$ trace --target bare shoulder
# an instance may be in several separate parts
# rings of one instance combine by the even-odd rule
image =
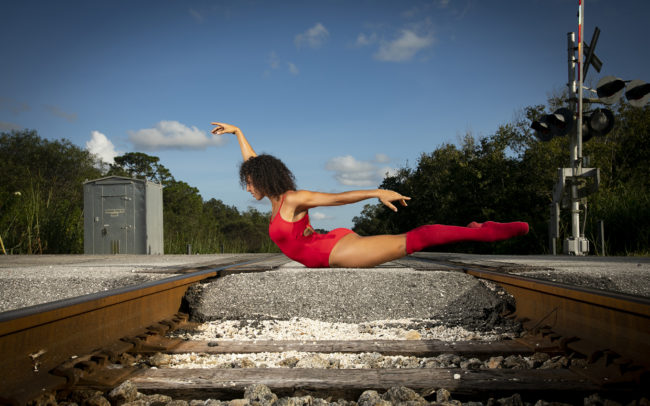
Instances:
[[[297,191],[287,191],[284,196],[284,202],[281,209],[284,219],[293,219],[290,221],[297,221],[301,219],[309,208],[307,204],[309,197],[312,192],[303,190]]]
[[[301,206],[312,197],[314,192],[304,190],[293,190],[285,192],[285,203],[291,206],[296,207]]]

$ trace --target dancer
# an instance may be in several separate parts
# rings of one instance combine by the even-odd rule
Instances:
[[[528,232],[528,224],[523,222],[502,223],[492,222],[479,223],[473,222],[466,227],[442,225],[438,224],[421,226],[403,234],[392,235],[361,236],[348,229],[338,228],[326,234],[316,233],[310,224],[308,210],[315,207],[345,205],[376,197],[392,211],[397,211],[394,201],[405,207],[410,198],[393,191],[383,189],[350,191],[339,193],[326,193],[303,190],[297,190],[294,176],[282,161],[270,155],[256,153],[238,127],[220,122],[211,122],[215,127],[211,133],[221,135],[228,133],[234,134],[237,138],[244,161],[240,168],[240,181],[256,200],[269,199],[272,205],[272,213],[269,228],[269,236],[286,256],[310,268],[333,267],[347,267],[354,268],[371,267],[406,256],[430,246],[468,241],[493,242],[523,235]]]

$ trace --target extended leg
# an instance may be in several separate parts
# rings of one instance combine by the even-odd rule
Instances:
[[[517,236],[525,235],[528,231],[528,224],[523,222],[499,223],[489,221],[481,224],[473,222],[467,227],[451,226],[438,224],[421,226],[406,233],[406,250],[408,254],[419,251],[430,246],[469,241],[492,242],[508,239]]]
[[[329,261],[331,267],[342,267],[359,268],[372,267],[386,262],[404,257],[406,254],[406,234],[393,235],[361,236],[354,234],[348,234],[337,243],[330,254]]]
[[[430,246],[469,241],[491,242],[503,240],[517,236],[524,235],[528,232],[528,224],[523,222],[501,223],[493,222],[477,223],[473,222],[467,227],[451,226],[438,224],[421,226],[404,234],[394,235],[383,235],[363,237],[356,234],[349,234],[342,238],[335,246],[330,254],[329,263],[331,267],[372,267],[393,260],[401,258]]]

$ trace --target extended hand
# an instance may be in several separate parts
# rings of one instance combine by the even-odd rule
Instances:
[[[407,206],[406,201],[411,199],[410,197],[404,196],[396,192],[389,190],[379,189],[379,194],[378,198],[382,203],[392,210],[396,212],[398,211],[396,206],[391,203],[395,201],[399,201],[402,206]]]
[[[231,133],[235,134],[239,129],[238,127],[224,123],[214,122],[210,124],[217,126],[211,131],[214,135],[215,134],[221,135],[227,133]]]

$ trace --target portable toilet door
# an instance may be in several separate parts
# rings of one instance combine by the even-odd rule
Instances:
[[[103,252],[113,254],[134,254],[134,240],[133,231],[135,227],[134,220],[134,210],[133,205],[134,183],[123,183],[125,184],[101,185],[101,201],[95,200],[102,205],[102,237]]]
[[[135,221],[134,198],[136,185],[131,179],[116,177],[103,179],[84,185],[89,188],[85,195],[86,207],[92,206],[93,213],[87,213],[92,220],[86,223],[85,233],[89,233],[85,239],[85,253],[90,254],[135,254]]]

